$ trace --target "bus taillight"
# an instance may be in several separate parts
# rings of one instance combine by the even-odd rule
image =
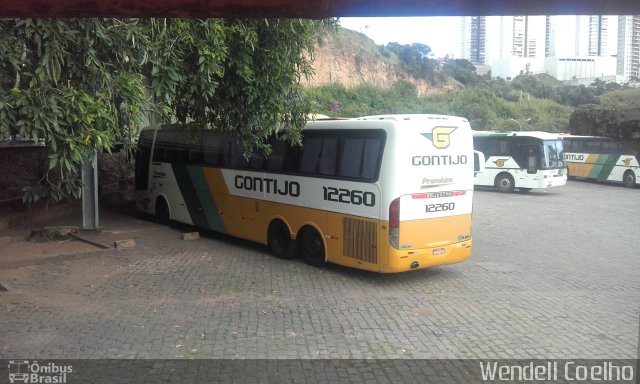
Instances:
[[[397,249],[399,248],[399,236],[400,198],[397,198],[390,203],[389,210],[389,241],[392,246]]]

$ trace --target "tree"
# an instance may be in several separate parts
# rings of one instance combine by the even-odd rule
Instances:
[[[461,83],[465,85],[472,85],[478,81],[478,77],[476,73],[476,67],[469,61],[465,59],[455,59],[446,61],[443,67],[443,72],[444,72],[455,79]]]
[[[410,45],[404,45],[394,42],[386,45],[386,50],[393,52],[401,62],[401,66],[404,71],[416,78],[425,79],[430,79],[434,77],[434,73],[438,66],[437,61],[428,57],[431,53],[431,48],[426,45],[418,43],[414,43]]]
[[[24,137],[35,140],[42,138],[48,143],[50,171],[40,184],[28,190],[25,198],[33,201],[45,196],[55,200],[80,195],[79,166],[94,151],[108,151],[117,140],[130,144],[147,112],[157,113],[163,122],[174,118],[188,126],[197,128],[210,127],[229,132],[243,141],[248,150],[270,151],[265,138],[281,129],[286,139],[297,144],[310,107],[301,95],[300,76],[311,74],[310,56],[313,52],[314,21],[289,19],[285,20],[106,19],[24,20],[0,20],[0,136],[18,132]],[[152,102],[144,95],[147,86],[154,96]]]

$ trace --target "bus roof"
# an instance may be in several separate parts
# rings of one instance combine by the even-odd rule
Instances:
[[[552,133],[541,131],[518,131],[506,132],[484,131],[474,131],[473,133],[474,137],[529,137],[536,138],[544,140],[554,140],[558,139],[562,137],[562,135],[558,133]]]
[[[433,120],[461,120],[467,122],[467,119],[463,117],[452,116],[435,114],[390,114],[386,115],[374,115],[358,117],[351,120],[384,120],[403,121],[414,120],[412,121]]]

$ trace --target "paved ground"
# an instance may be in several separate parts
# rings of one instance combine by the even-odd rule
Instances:
[[[16,268],[6,265],[0,270],[0,283],[9,290],[0,294],[0,358],[264,358],[580,358],[635,359],[637,355],[640,311],[640,254],[638,243],[640,190],[601,184],[573,181],[565,187],[538,193],[499,194],[490,190],[477,191],[474,203],[474,249],[472,259],[461,264],[395,275],[379,275],[333,266],[326,269],[311,268],[300,261],[284,261],[270,256],[264,247],[213,234],[194,241],[181,241],[178,235],[189,228],[167,228],[127,215],[102,212],[106,239],[135,238],[136,248],[94,252],[71,257],[61,256]]]

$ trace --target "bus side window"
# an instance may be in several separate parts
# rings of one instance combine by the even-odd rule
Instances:
[[[169,162],[173,160],[174,153],[176,152],[173,148],[175,144],[167,144],[170,143],[175,143],[175,138],[176,132],[172,130],[168,130],[159,129],[156,135],[156,142],[153,155],[153,162]]]
[[[228,141],[226,138],[217,136],[210,132],[209,132],[204,136],[203,143],[203,153],[204,157],[203,160],[205,164],[210,165],[215,165],[222,166],[226,165],[225,159],[226,147],[228,145]]]
[[[365,150],[363,159],[363,163],[361,176],[363,179],[372,180],[376,177],[378,173],[378,169],[381,162],[382,149],[383,143],[382,145],[383,139],[381,138],[374,138],[365,140]]]
[[[318,173],[322,175],[328,176],[332,176],[336,174],[336,170],[338,149],[338,138],[323,138],[322,148],[319,160],[318,167]]]
[[[512,142],[508,140],[499,140],[497,144],[498,144],[498,154],[504,156],[510,155],[511,149],[511,144]]]
[[[596,153],[600,152],[600,144],[601,144],[600,140],[596,139],[592,139],[586,142],[586,152],[591,153]]]
[[[322,139],[318,138],[312,138],[308,137],[310,138],[305,138],[303,145],[302,155],[300,163],[300,172],[310,174],[315,173],[322,145]]]
[[[607,140],[602,142],[602,152],[605,153],[618,153],[619,147],[618,149],[618,144],[616,141],[612,140]]]
[[[343,177],[354,178],[360,177],[361,172],[365,139],[357,138],[345,138],[340,159],[339,176]]]
[[[573,141],[572,147],[572,151],[580,153],[581,152],[587,152],[586,145],[586,141],[581,139],[576,139],[571,141]]]
[[[254,150],[251,155],[249,162],[249,168],[253,170],[263,170],[264,168],[265,162],[265,158],[261,151],[259,150]]]
[[[499,155],[498,146],[498,141],[493,139],[486,139],[485,142],[484,149],[485,147],[485,152],[484,152],[487,158],[491,156]]]
[[[563,139],[563,145],[565,152],[572,152],[572,146],[573,142],[572,141],[567,139]]]

